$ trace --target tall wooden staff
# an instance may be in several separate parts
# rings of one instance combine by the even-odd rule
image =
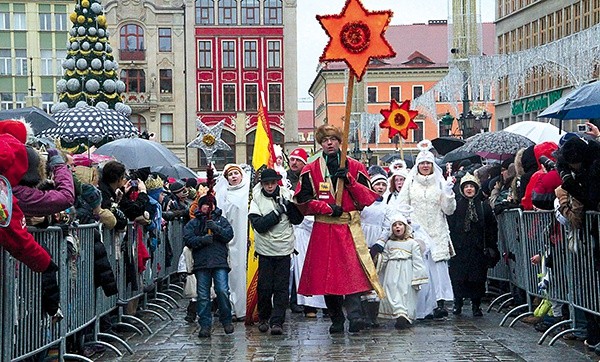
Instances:
[[[342,144],[341,148],[340,167],[346,167],[350,122],[350,118],[355,77],[360,82],[370,60],[374,58],[393,58],[396,54],[383,35],[389,24],[392,14],[391,10],[370,12],[366,10],[359,0],[346,0],[345,6],[339,15],[325,15],[316,17],[330,39],[320,59],[321,62],[332,61],[344,61],[350,69],[348,83]],[[341,206],[343,190],[343,180],[338,179],[336,191],[336,204]]]

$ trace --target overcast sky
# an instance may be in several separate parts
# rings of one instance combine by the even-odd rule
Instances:
[[[327,36],[314,16],[318,15],[339,14],[343,8],[346,0],[297,0],[298,22],[298,95],[300,99],[307,98],[308,104],[300,103],[301,109],[312,109],[308,89],[315,77],[319,57],[323,51],[327,41]],[[381,10],[393,10],[392,25],[401,24],[425,23],[429,20],[439,20],[448,18],[448,0],[361,0],[363,5],[368,11]],[[495,15],[494,0],[479,0],[481,4],[481,17],[484,22],[490,22],[494,20]]]

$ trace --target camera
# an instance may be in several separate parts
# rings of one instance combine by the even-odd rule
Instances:
[[[540,164],[542,164],[545,168],[547,172],[556,168],[556,163],[547,157],[545,156],[540,156],[539,159]]]
[[[137,188],[138,186],[138,180],[134,179],[131,179],[130,182],[131,187],[133,188]]]
[[[577,131],[580,132],[586,132],[588,130],[588,126],[585,124],[578,124],[577,127]]]

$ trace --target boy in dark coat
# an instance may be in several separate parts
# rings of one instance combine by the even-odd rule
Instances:
[[[228,244],[233,238],[233,230],[229,222],[222,215],[222,210],[216,208],[214,198],[210,195],[205,195],[198,200],[198,208],[193,219],[186,224],[183,238],[185,245],[191,249],[194,261],[193,269],[197,280],[198,309],[199,323],[201,328],[198,337],[203,338],[210,337],[212,324],[210,288],[213,282],[219,310],[219,318],[227,335],[233,333],[232,315],[228,277],[230,269],[228,262]]]

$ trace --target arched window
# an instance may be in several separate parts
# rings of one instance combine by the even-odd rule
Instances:
[[[256,25],[260,24],[260,9],[258,0],[241,0],[241,17],[242,25]]]
[[[134,24],[127,24],[122,26],[120,32],[120,49],[128,51],[137,51],[144,50],[144,32],[143,28],[138,25]]]
[[[214,25],[214,0],[197,0],[195,3],[195,20],[196,24],[201,25]]]
[[[218,7],[219,25],[237,25],[237,4],[236,0],[219,0]]]
[[[130,119],[133,125],[137,128],[140,133],[147,131],[147,123],[145,118],[141,115],[135,114],[131,114]]]
[[[254,147],[255,140],[256,130],[252,130],[246,137],[246,141],[247,163],[252,165],[252,158]],[[284,135],[281,133],[273,129],[271,129],[272,136],[274,144],[281,145],[283,148],[284,140]]]
[[[264,25],[282,25],[283,21],[283,9],[282,0],[265,0],[264,5]]]
[[[126,87],[125,92],[130,93],[142,93],[146,92],[145,74],[144,70],[138,69],[123,69],[120,73],[120,79],[125,83]]]
[[[231,150],[227,151],[223,150],[219,150],[213,154],[212,160],[216,168],[220,170],[223,169],[226,164],[231,163],[236,163],[235,154],[235,134],[225,130],[223,130],[221,134],[221,139],[231,147]],[[199,151],[200,167],[207,167],[207,160],[203,151],[199,148],[198,153]]]

